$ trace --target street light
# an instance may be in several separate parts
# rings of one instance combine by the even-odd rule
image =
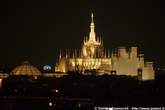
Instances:
[[[49,107],[52,107],[53,103],[51,102],[49,102]]]

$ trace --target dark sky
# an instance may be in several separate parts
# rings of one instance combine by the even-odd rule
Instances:
[[[25,60],[29,60],[33,64],[39,66],[43,65],[48,64],[54,65],[58,54],[58,49],[71,49],[80,48],[82,44],[83,38],[88,35],[89,29],[90,16],[91,10],[94,12],[95,19],[96,31],[97,35],[103,37],[105,47],[111,49],[120,46],[139,46],[140,50],[145,55],[146,59],[150,61],[154,61],[156,65],[160,65],[165,66],[165,56],[165,44],[164,40],[165,32],[165,16],[163,3],[159,0],[106,0],[108,1],[100,0],[96,1],[96,0],[76,0],[75,1],[69,0],[25,0],[12,0],[7,3],[1,3],[0,26],[0,36],[1,40],[0,47],[0,67],[11,67],[17,65]]]

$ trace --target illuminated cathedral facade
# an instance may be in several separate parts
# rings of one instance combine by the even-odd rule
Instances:
[[[95,73],[97,75],[109,74],[110,75],[114,74],[119,75],[126,75],[138,78],[140,80],[151,80],[155,79],[155,74],[153,66],[153,62],[145,62],[144,59],[144,55],[142,54],[138,54],[138,48],[136,47],[130,47],[129,49],[125,47],[120,47],[114,52],[107,51],[103,46],[103,42],[100,37],[96,37],[94,21],[94,17],[91,13],[91,17],[90,30],[89,37],[85,39],[83,43],[82,48],[80,51],[75,50],[71,52],[69,51],[64,52],[60,52],[59,58],[57,63],[55,67],[55,72],[59,72],[78,71],[84,75],[92,73],[91,72],[91,71]]]

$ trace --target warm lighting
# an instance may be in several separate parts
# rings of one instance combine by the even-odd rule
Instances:
[[[34,79],[38,79],[38,77],[36,76],[34,76]]]
[[[2,86],[2,81],[4,80],[0,78],[0,89]]]
[[[138,54],[138,48],[136,47],[131,47],[127,50],[126,47],[119,47],[115,52],[111,52],[111,55],[109,51],[108,51],[103,47],[103,43],[100,39],[100,37],[97,37],[95,31],[94,16],[92,12],[91,17],[91,19],[89,37],[85,37],[82,47],[81,51],[74,51],[71,55],[65,54],[67,55],[62,55],[60,52],[60,56],[59,61],[55,68],[55,71],[65,72],[70,70],[74,71],[81,70],[84,75],[86,70],[91,70],[95,69],[97,71],[96,75],[105,74],[102,72],[105,72],[110,75],[114,71],[116,71],[116,75],[126,75],[130,76],[137,77],[141,80],[151,80],[155,79],[155,72],[153,68],[153,63],[151,62],[146,62],[144,61],[144,57],[142,54]],[[138,72],[142,72],[142,74],[140,73]]]
[[[52,107],[53,105],[53,103],[51,102],[49,102],[49,106]]]
[[[22,75],[35,76],[40,76],[42,74],[40,70],[32,65],[27,61],[25,61],[20,65],[19,65],[12,70],[10,74],[15,75]]]
[[[54,91],[57,93],[60,91],[57,89]]]

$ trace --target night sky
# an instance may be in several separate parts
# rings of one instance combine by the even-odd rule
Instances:
[[[83,41],[84,37],[88,35],[89,29],[90,15],[93,10],[96,29],[95,30],[97,35],[103,37],[104,46],[110,49],[115,48],[119,46],[138,46],[145,57],[149,61],[154,61],[156,65],[165,66],[165,39],[164,41],[165,33],[165,11],[163,3],[159,0],[106,0],[108,1],[101,0],[95,1],[97,0],[80,0],[82,1],[76,0],[75,1],[69,0],[26,0],[12,0],[7,3],[1,3],[0,26],[0,36],[1,40],[0,45],[0,67],[13,67],[18,64],[26,60],[37,66],[42,66],[46,64],[55,65],[59,49],[80,49]]]

